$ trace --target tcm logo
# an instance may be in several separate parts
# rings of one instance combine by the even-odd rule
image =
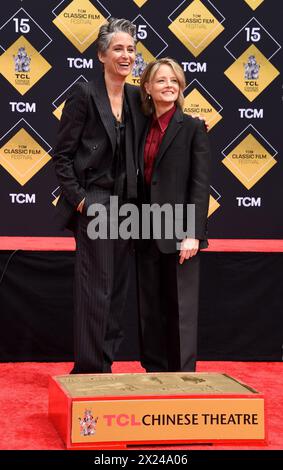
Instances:
[[[236,197],[238,203],[238,207],[261,207],[261,197],[253,198],[255,197]]]
[[[93,59],[79,58],[67,58],[68,64],[70,68],[77,68],[75,69],[87,68],[92,69],[93,67]]]
[[[11,193],[8,195],[12,198],[11,199],[12,204],[18,203],[19,204],[34,204],[36,203],[36,199],[35,194],[25,194],[21,193],[17,194],[15,193]]]
[[[240,118],[245,118],[250,119],[254,118],[255,119],[257,118],[262,119],[263,117],[263,109],[254,109],[250,108],[246,109],[242,108],[239,108],[240,116]]]
[[[182,62],[182,64],[184,72],[193,72],[191,73],[198,72],[207,72],[207,63],[191,62]]]
[[[25,112],[36,112],[36,103],[15,102],[9,102],[9,103],[11,107],[11,111],[14,112],[24,113]]]

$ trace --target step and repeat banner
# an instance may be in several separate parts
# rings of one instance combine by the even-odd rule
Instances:
[[[72,234],[58,231],[53,221],[54,207],[60,191],[52,163],[52,148],[55,142],[59,121],[66,97],[76,82],[91,80],[100,67],[96,54],[95,42],[99,28],[109,17],[124,17],[136,24],[138,40],[135,67],[128,81],[139,86],[139,77],[147,63],[155,58],[171,56],[181,64],[186,75],[185,112],[202,114],[210,124],[209,131],[213,153],[209,224],[209,238],[283,238],[282,107],[282,41],[283,2],[275,0],[27,0],[10,0],[1,2],[0,47],[1,120],[0,125],[0,188],[1,210],[0,236],[58,236]]]

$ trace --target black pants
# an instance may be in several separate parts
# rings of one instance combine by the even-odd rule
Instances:
[[[169,254],[164,254],[159,251],[154,240],[148,242],[146,251],[139,251],[137,259],[138,267],[138,286],[141,346],[141,362],[144,368],[149,372],[176,371],[195,371],[197,336],[198,299],[199,285],[199,254],[179,265],[179,253]]]
[[[76,247],[74,293],[75,308],[74,313],[74,354],[75,364],[72,373],[94,373],[111,372],[111,365],[123,337],[121,323],[127,294],[130,253],[130,241],[118,239],[119,240],[101,239],[91,240],[87,233],[87,227],[92,218],[78,214],[75,233]],[[109,217],[109,203],[111,192],[105,189],[94,187],[88,194],[89,200],[103,204],[107,209]]]

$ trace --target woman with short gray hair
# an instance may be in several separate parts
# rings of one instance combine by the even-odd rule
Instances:
[[[136,28],[129,20],[111,18],[107,24],[101,26],[97,41],[98,57],[103,66],[103,73],[97,73],[93,81],[86,83],[77,83],[72,89],[72,94],[66,102],[61,119],[57,142],[54,151],[54,160],[56,173],[61,186],[61,196],[57,205],[57,213],[62,227],[71,228],[74,232],[76,243],[74,298],[74,356],[75,362],[72,373],[94,373],[111,372],[111,366],[122,337],[120,323],[126,299],[129,273],[130,240],[114,240],[109,237],[93,239],[88,236],[88,208],[94,203],[100,203],[106,208],[108,229],[110,220],[109,212],[110,196],[118,196],[119,204],[136,198],[136,156],[139,137],[144,125],[144,118],[141,112],[139,91],[137,87],[125,83],[134,65],[136,54]]]

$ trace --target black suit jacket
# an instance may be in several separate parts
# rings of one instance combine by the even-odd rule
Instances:
[[[72,228],[72,220],[79,202],[86,197],[86,209],[88,202],[87,186],[88,170],[99,173],[110,168],[115,150],[116,138],[113,115],[105,84],[103,73],[99,73],[93,81],[86,83],[78,83],[73,87],[71,95],[66,101],[61,118],[57,140],[53,154],[53,158],[55,165],[55,171],[61,187],[61,194],[56,207],[56,216],[61,227]],[[126,127],[126,159],[127,181],[127,195],[129,199],[136,198],[136,170],[139,138],[144,127],[145,119],[141,112],[140,95],[137,87],[125,84],[125,92],[131,116],[129,123]]]
[[[175,207],[175,204],[195,204],[195,238],[200,240],[200,248],[208,247],[207,238],[207,219],[209,200],[209,183],[210,149],[208,136],[203,121],[190,117],[177,108],[166,131],[154,163],[150,189],[150,203],[162,205],[168,203]],[[159,250],[164,253],[176,253],[177,238],[165,239],[163,226],[160,239],[155,239]],[[139,162],[141,177],[139,186],[143,184],[143,194],[145,194],[144,179],[144,146],[150,123],[143,134],[139,155]]]

